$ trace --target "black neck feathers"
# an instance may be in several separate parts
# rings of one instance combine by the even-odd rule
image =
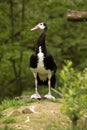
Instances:
[[[42,49],[42,51],[44,54],[44,56],[47,52],[46,49],[45,40],[46,38],[47,26],[43,31],[38,39],[36,49],[36,55],[38,53],[40,45]]]

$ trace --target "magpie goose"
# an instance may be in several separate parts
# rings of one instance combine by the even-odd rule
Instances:
[[[40,23],[33,28],[32,27],[31,31],[41,29],[43,30],[40,36],[37,41],[36,48],[34,54],[31,55],[30,60],[30,68],[34,76],[35,80],[35,94],[34,94],[29,98],[34,99],[32,98],[37,99],[41,99],[41,97],[38,91],[37,86],[38,85],[48,85],[48,94],[45,95],[44,98],[51,99],[55,99],[55,97],[51,95],[51,87],[55,87],[56,80],[55,76],[56,70],[57,68],[53,58],[47,51],[45,43],[46,34],[47,30],[47,26],[46,23],[42,22],[43,23]]]

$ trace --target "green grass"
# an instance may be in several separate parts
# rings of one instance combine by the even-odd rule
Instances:
[[[59,96],[59,95],[52,90],[52,94],[56,97],[56,100],[53,101],[53,100],[42,99],[41,101],[32,99],[33,100],[29,99],[23,99],[17,100],[16,98],[12,99],[9,99],[3,100],[1,104],[0,105],[0,118],[4,117],[3,116],[3,115],[2,111],[8,108],[12,107],[16,108],[21,106],[28,105],[31,103],[36,102],[45,102],[43,101],[52,102],[58,102],[58,100],[57,100]],[[41,96],[43,96],[48,93],[48,87],[44,86],[38,86],[39,94],[40,92]],[[34,93],[34,89],[33,87],[32,91],[30,87],[29,89],[23,92],[22,95],[23,96],[29,96],[33,94]]]
[[[42,86],[44,85],[40,86],[38,84],[38,92],[39,92],[41,96],[43,96],[48,93],[48,86]],[[23,91],[22,95],[27,95],[31,96],[35,91],[35,87],[33,85],[33,88],[28,88],[27,90]],[[59,98],[60,97],[60,93],[55,92],[53,88],[51,90],[53,96],[55,96],[55,98]],[[55,88],[56,90],[57,85]]]
[[[16,120],[14,118],[10,117],[9,117],[3,120],[4,125],[5,124],[16,123]]]
[[[2,128],[0,128],[0,130],[15,130],[15,128],[11,128],[6,125]]]
[[[55,106],[56,105],[52,105],[55,104],[57,105],[57,103],[59,101],[55,100],[57,101],[45,100],[17,100],[15,99],[11,100],[6,100],[2,102],[2,105],[0,105],[0,110],[2,107],[2,110],[1,117],[0,122],[2,125],[1,127],[0,125],[0,130],[15,130],[14,125],[15,127],[17,123],[18,124],[18,126],[21,121],[21,126],[26,126],[25,121],[27,116],[31,117],[30,118],[30,120],[29,124],[26,125],[31,128],[36,128],[36,130],[40,130],[37,128],[43,128],[43,130],[71,130],[70,127],[70,121],[68,124],[66,121],[67,119],[62,117],[61,113],[58,113],[56,114],[57,111],[54,111],[54,114],[52,113],[54,116],[52,116],[50,112],[52,111],[47,111],[50,109],[47,109],[42,110],[43,107],[44,109],[44,104],[46,105],[47,103],[47,108],[48,108],[49,105],[52,104],[51,108]],[[5,112],[5,115],[2,115],[3,111],[4,110],[8,108],[13,107],[13,109],[19,109],[21,105],[22,106],[30,105],[30,106],[34,105],[37,104],[37,106],[40,104],[39,110],[35,110],[38,111],[38,112],[41,111],[39,114],[33,114],[33,113],[29,115],[30,114],[20,114],[16,117],[15,115],[15,118],[11,116],[7,117]],[[7,113],[10,112],[11,109],[8,109]],[[78,129],[78,127],[76,130],[82,130],[82,129]],[[59,110],[59,106],[57,106],[58,108],[58,112]],[[83,130],[86,130],[86,128],[83,129]],[[56,109],[57,108],[53,109],[56,110]],[[62,122],[63,124],[63,125],[61,124]],[[61,114],[61,118],[60,116]],[[33,103],[34,101],[34,104]]]
[[[10,107],[14,107],[14,108],[25,105],[29,105],[29,103],[38,102],[40,101],[38,100],[31,99],[33,100],[29,99],[24,99],[18,100],[14,98],[15,99],[9,99],[3,100],[1,104],[0,105],[0,110],[1,112],[2,111]],[[48,90],[48,88],[43,86],[39,86],[38,89],[40,94],[43,96],[46,94],[47,94]],[[53,102],[57,102],[58,96],[60,96],[56,93],[52,91],[52,93],[56,98],[56,100],[52,101],[54,100],[47,100],[47,101],[51,102],[49,101]],[[21,95],[28,95],[29,94],[29,96],[33,94],[34,93],[34,89],[32,92],[28,91],[26,91]],[[46,101],[46,99],[42,99],[44,100],[40,100],[42,101]],[[0,111],[0,117],[2,116],[2,114]],[[29,92],[30,92],[31,93],[29,93]]]
[[[71,130],[69,129],[64,127],[63,129],[63,126],[58,125],[60,126],[57,125],[59,124],[51,123],[52,124],[49,123],[45,128],[44,130]]]
[[[26,99],[27,100],[20,99],[22,100],[12,99],[13,100],[7,99],[9,100],[4,100],[0,106],[0,111],[2,111],[8,108],[13,107],[15,108],[21,106],[26,105],[30,103],[34,102],[34,100],[30,100]]]

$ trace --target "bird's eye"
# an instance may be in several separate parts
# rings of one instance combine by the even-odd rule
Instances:
[[[41,26],[44,24],[40,23]]]

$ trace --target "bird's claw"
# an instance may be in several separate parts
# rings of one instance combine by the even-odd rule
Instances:
[[[44,98],[49,99],[55,100],[55,97],[50,94],[46,94],[44,97]]]
[[[34,93],[36,94],[31,95],[30,99],[41,99],[41,97],[39,93]]]

